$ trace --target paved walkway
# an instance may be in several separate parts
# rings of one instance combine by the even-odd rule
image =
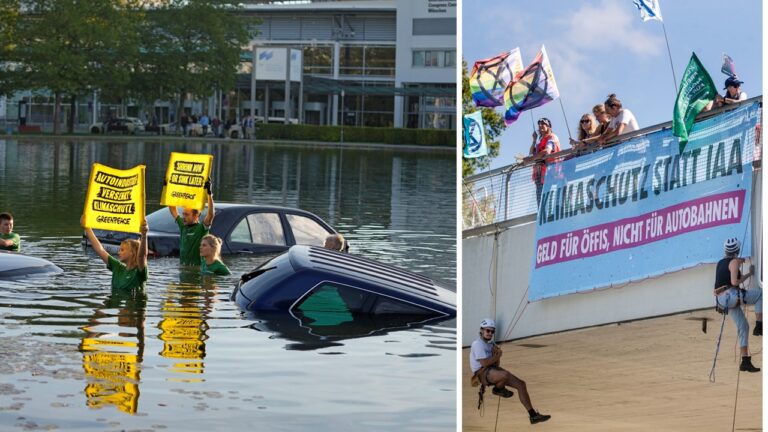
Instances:
[[[737,408],[735,431],[762,431],[762,372],[737,374],[739,362],[735,327],[729,316],[726,322],[717,363],[715,384],[708,381],[722,316],[710,310],[536,337],[503,344],[502,366],[526,381],[535,409],[554,417],[546,423],[531,425],[517,395],[501,401],[497,426],[495,430],[500,398],[486,391],[484,417],[477,409],[477,388],[469,385],[468,349],[463,349],[462,382],[463,431],[518,431],[523,430],[585,432],[647,431],[732,431],[734,404]],[[755,316],[749,307],[750,341],[754,365],[763,368],[762,338],[750,336]],[[702,318],[707,318],[707,334],[702,332]],[[738,377],[738,400],[735,404]]]

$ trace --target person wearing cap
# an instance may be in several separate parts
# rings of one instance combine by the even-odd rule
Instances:
[[[538,132],[533,132],[533,141],[530,150],[530,155],[523,160],[525,162],[533,161],[537,162],[533,166],[532,179],[536,186],[536,190],[537,204],[540,203],[548,163],[557,162],[555,158],[549,158],[547,155],[560,152],[560,145],[558,137],[552,131],[552,125],[550,120],[546,118],[542,118],[538,120]]]
[[[502,350],[493,342],[496,326],[494,319],[483,319],[480,325],[480,337],[473,342],[470,349],[470,367],[473,373],[473,381],[478,380],[484,386],[493,386],[492,393],[505,398],[513,397],[513,392],[505,387],[509,386],[516,389],[519,393],[520,401],[528,412],[531,424],[547,421],[551,416],[538,413],[532,406],[525,382],[499,366],[502,354]]]
[[[736,103],[747,99],[747,94],[740,90],[741,84],[744,83],[735,77],[730,77],[726,79],[724,86],[725,94],[726,95],[722,96],[717,95],[715,107],[719,107],[724,105]]]
[[[714,291],[718,308],[731,316],[737,328],[740,349],[742,360],[739,371],[756,372],[761,371],[751,363],[748,346],[748,322],[740,306],[742,304],[753,304],[756,316],[756,324],[753,332],[754,336],[762,336],[762,289],[745,290],[740,288],[741,284],[754,274],[754,265],[751,265],[748,273],[742,275],[740,267],[746,259],[738,257],[741,245],[737,238],[729,238],[724,243],[725,257],[718,262],[716,268]]]

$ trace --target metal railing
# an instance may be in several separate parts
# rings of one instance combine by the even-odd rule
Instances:
[[[467,236],[467,231],[482,231],[484,227],[506,223],[522,218],[521,221],[534,220],[531,216],[537,214],[537,207],[535,186],[532,180],[532,162],[513,164],[464,178],[462,186],[462,229]],[[575,157],[619,144],[634,138],[671,128],[672,121],[644,128],[618,137],[602,146],[578,152],[573,149],[568,149],[555,154],[560,158],[565,159]],[[756,101],[762,102],[762,96],[756,96],[745,101],[709,111],[698,116],[696,120],[700,121],[719,114],[736,109],[743,104],[752,103]],[[761,139],[757,136],[754,158],[759,161],[761,152]],[[762,111],[760,124],[762,123]]]

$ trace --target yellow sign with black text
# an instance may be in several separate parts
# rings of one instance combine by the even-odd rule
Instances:
[[[141,224],[145,216],[145,165],[140,165],[127,170],[120,170],[96,163],[93,163],[84,209],[84,226],[88,228],[135,233],[139,233]]]
[[[205,183],[209,178],[213,156],[208,154],[189,154],[172,152],[168,166],[161,198],[161,205],[183,207],[199,210],[203,209],[207,200],[207,195],[205,189]]]

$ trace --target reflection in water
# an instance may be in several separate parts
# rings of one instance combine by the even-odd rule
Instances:
[[[205,346],[205,341],[208,337],[206,333],[209,328],[206,320],[213,307],[217,288],[213,283],[213,278],[203,277],[202,282],[199,273],[190,269],[183,269],[181,275],[181,282],[169,284],[165,292],[165,297],[161,300],[160,307],[162,318],[158,325],[160,332],[158,338],[163,341],[163,348],[159,355],[176,361],[171,368],[172,372],[183,374],[203,374],[204,370]],[[174,378],[172,381],[198,382],[204,379],[197,377],[186,376],[182,378]]]
[[[271,333],[273,338],[284,339],[293,342],[284,346],[285,350],[311,351],[334,346],[341,347],[345,345],[342,341],[357,338],[376,335],[384,335],[390,332],[408,328],[417,329],[428,324],[437,326],[444,325],[455,326],[455,318],[451,318],[417,315],[389,315],[357,314],[353,317],[342,311],[313,312],[306,314],[297,310],[295,314],[291,314],[272,312],[247,312],[245,318],[256,321],[248,327],[258,331]],[[454,349],[451,345],[445,349]]]
[[[85,372],[87,385],[84,390],[87,400],[87,407],[100,408],[111,405],[126,413],[135,414],[138,408],[140,373],[144,350],[144,326],[146,303],[146,295],[133,296],[124,292],[114,292],[104,303],[104,307],[96,309],[87,326],[82,328],[86,333],[79,347],[83,355],[83,368]]]

